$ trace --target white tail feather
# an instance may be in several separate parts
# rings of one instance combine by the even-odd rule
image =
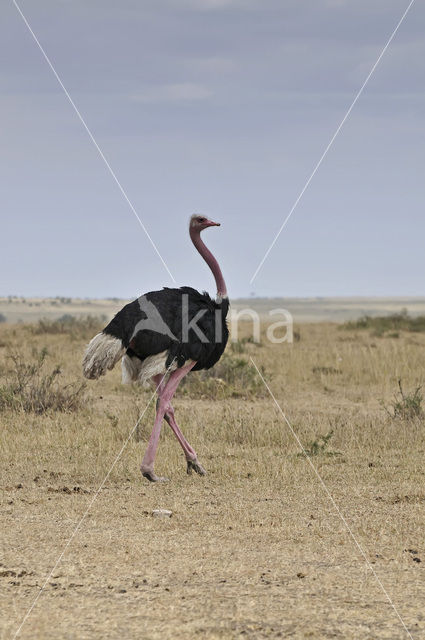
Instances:
[[[137,380],[139,375],[142,364],[142,362],[139,358],[131,357],[126,354],[123,357],[121,362],[122,372],[122,384],[129,384],[132,382]]]
[[[168,354],[167,350],[162,352],[148,357],[146,357],[143,361],[136,357],[130,357],[126,354],[122,359],[122,381],[124,385],[132,382],[137,381],[143,384],[154,376],[159,374],[166,375],[177,368],[176,362],[172,363],[168,369],[166,365]]]
[[[96,379],[105,374],[107,370],[111,370],[124,354],[126,349],[123,345],[122,341],[110,335],[101,332],[94,337],[90,342],[87,347],[83,362],[83,373],[86,378],[92,379]]]

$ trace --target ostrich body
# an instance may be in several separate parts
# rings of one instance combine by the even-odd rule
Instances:
[[[181,380],[191,371],[211,368],[220,358],[224,351],[228,338],[226,319],[229,307],[226,286],[218,263],[201,239],[200,234],[205,228],[220,225],[203,216],[193,215],[190,220],[189,231],[191,240],[212,271],[217,285],[217,296],[214,301],[206,292],[201,293],[191,287],[169,288],[147,293],[122,308],[105,328],[90,341],[83,362],[83,374],[90,379],[96,379],[103,375],[122,359],[122,383],[151,380],[156,387],[158,396],[156,417],[146,452],[141,465],[142,475],[151,481],[165,480],[154,473],[154,461],[164,417],[170,426],[182,448],[186,457],[188,473],[195,472],[204,476],[205,471],[199,462],[195,451],[187,441],[176,422],[171,400]]]

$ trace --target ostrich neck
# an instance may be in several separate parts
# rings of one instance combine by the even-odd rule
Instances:
[[[195,247],[206,262],[211,270],[216,282],[217,292],[217,299],[227,298],[227,292],[225,282],[221,270],[217,261],[209,249],[205,245],[200,236],[200,232],[191,228],[190,231],[190,237]]]

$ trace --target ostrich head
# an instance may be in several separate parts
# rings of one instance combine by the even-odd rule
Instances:
[[[207,217],[200,214],[193,214],[190,219],[190,231],[196,231],[200,232],[208,227],[215,226],[220,226],[220,223],[215,222],[211,220]]]

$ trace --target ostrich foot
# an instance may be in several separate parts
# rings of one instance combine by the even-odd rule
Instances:
[[[206,471],[202,466],[197,460],[198,459],[192,460],[187,459],[187,474],[191,474],[193,470],[194,471],[200,475],[202,476],[206,475]]]
[[[141,466],[141,470],[143,477],[147,478],[150,482],[167,482],[170,480],[169,479],[165,477],[161,477],[156,475],[153,469],[146,468]]]

